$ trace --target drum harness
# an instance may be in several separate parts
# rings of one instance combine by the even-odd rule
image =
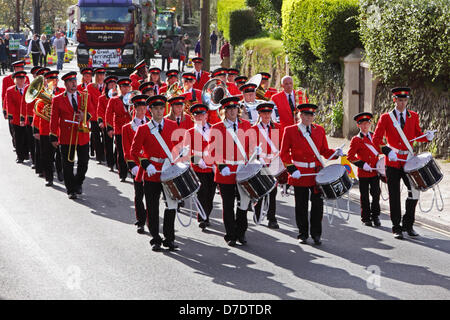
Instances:
[[[420,200],[420,191],[414,188],[413,183],[408,176],[410,182],[412,197],[414,200],[414,193],[417,193],[417,198],[420,209],[422,213],[427,213],[431,211],[435,204],[438,211],[443,211],[444,205],[442,195],[438,184],[437,187],[440,197],[442,206],[440,208],[438,204],[438,199],[436,196],[436,191],[433,185],[433,195],[431,203],[430,208],[426,210],[423,210]],[[407,160],[403,160],[405,162],[413,156],[414,152],[412,147],[406,136],[403,131],[400,124],[395,117],[394,111],[388,113],[389,114],[394,126],[398,132],[404,144],[407,148],[409,152],[408,155]],[[412,141],[416,140],[424,136],[424,135],[411,140]]]

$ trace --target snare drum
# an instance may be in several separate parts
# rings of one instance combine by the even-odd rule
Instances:
[[[255,163],[250,163],[238,170],[236,174],[236,181],[242,188],[249,198],[256,201],[262,198],[266,195],[270,193],[276,186],[276,182],[274,178],[271,174],[269,170],[261,164]]]
[[[190,197],[199,190],[200,186],[200,182],[197,176],[194,171],[189,165],[180,162],[171,166],[165,170],[161,174],[161,180],[163,187],[166,192],[166,195],[170,196],[174,200],[180,201]]]
[[[405,164],[404,168],[404,172],[408,175],[413,184],[415,188],[421,191],[425,191],[437,184],[443,179],[443,175],[438,165],[432,157],[431,153],[427,152],[413,157],[408,160]]]
[[[277,180],[278,184],[287,184],[289,175],[288,172],[283,163],[279,157],[277,157],[270,163],[269,168],[268,168],[273,177]]]
[[[387,183],[386,173],[385,158],[386,157],[382,157],[377,161],[376,166],[376,168],[381,181],[385,183]]]
[[[347,193],[352,187],[353,183],[349,177],[346,169],[343,165],[337,164],[332,164],[320,170],[316,177],[316,182],[318,186],[321,190],[323,194],[325,199],[337,199],[341,197]]]

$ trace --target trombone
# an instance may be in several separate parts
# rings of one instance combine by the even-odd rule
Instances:
[[[72,163],[75,161],[75,151],[77,148],[78,143],[79,133],[89,133],[89,128],[87,124],[87,117],[88,93],[83,91],[79,94],[81,94],[81,99],[80,108],[78,112],[74,113],[72,121],[66,120],[64,121],[72,123],[71,130],[67,160]],[[79,111],[82,111],[84,113],[82,122],[76,121],[76,117],[79,115]],[[74,147],[72,149],[72,140],[73,138],[75,125],[77,125],[77,129]],[[73,151],[73,155],[71,156],[72,151]]]

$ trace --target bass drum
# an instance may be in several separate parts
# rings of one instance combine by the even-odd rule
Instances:
[[[421,191],[425,191],[431,188],[439,183],[442,179],[443,175],[438,165],[433,158],[431,154],[427,152],[413,157],[408,160],[405,164],[404,168],[404,172],[408,175],[413,184],[415,188]]]
[[[379,177],[382,182],[387,183],[386,173],[385,158],[386,157],[382,157],[377,161],[376,165],[376,169],[378,172]]]
[[[274,178],[271,174],[269,170],[261,164],[253,163],[248,164],[237,171],[236,176],[236,181],[242,188],[249,198],[256,201],[262,198],[271,192],[276,186],[276,182]]]
[[[162,171],[161,176],[161,181],[166,194],[174,200],[180,201],[190,197],[199,190],[200,186],[200,182],[197,176],[192,168],[188,165],[180,162],[173,165]]]
[[[353,185],[353,183],[349,177],[346,169],[343,165],[337,164],[332,164],[320,170],[316,177],[316,182],[318,186],[321,190],[323,194],[325,199],[336,199],[340,198],[344,195],[350,190]]]

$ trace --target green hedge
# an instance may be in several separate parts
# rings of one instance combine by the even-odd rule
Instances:
[[[439,85],[448,87],[450,75],[450,2],[446,0],[392,0],[388,2],[383,2],[375,0],[361,0],[361,7],[359,16],[361,37],[366,53],[366,59],[369,63],[372,71],[385,82],[410,84],[415,81],[433,81]]]
[[[254,37],[261,31],[260,27],[256,19],[253,9],[242,9],[240,10],[236,10],[231,12],[230,17],[230,23],[229,27],[230,41],[231,45],[235,46],[241,44],[245,40],[249,38]]]
[[[217,20],[218,28],[222,33],[225,38],[226,39],[230,40],[230,16],[231,12],[237,10],[246,8],[245,0],[217,0]]]

